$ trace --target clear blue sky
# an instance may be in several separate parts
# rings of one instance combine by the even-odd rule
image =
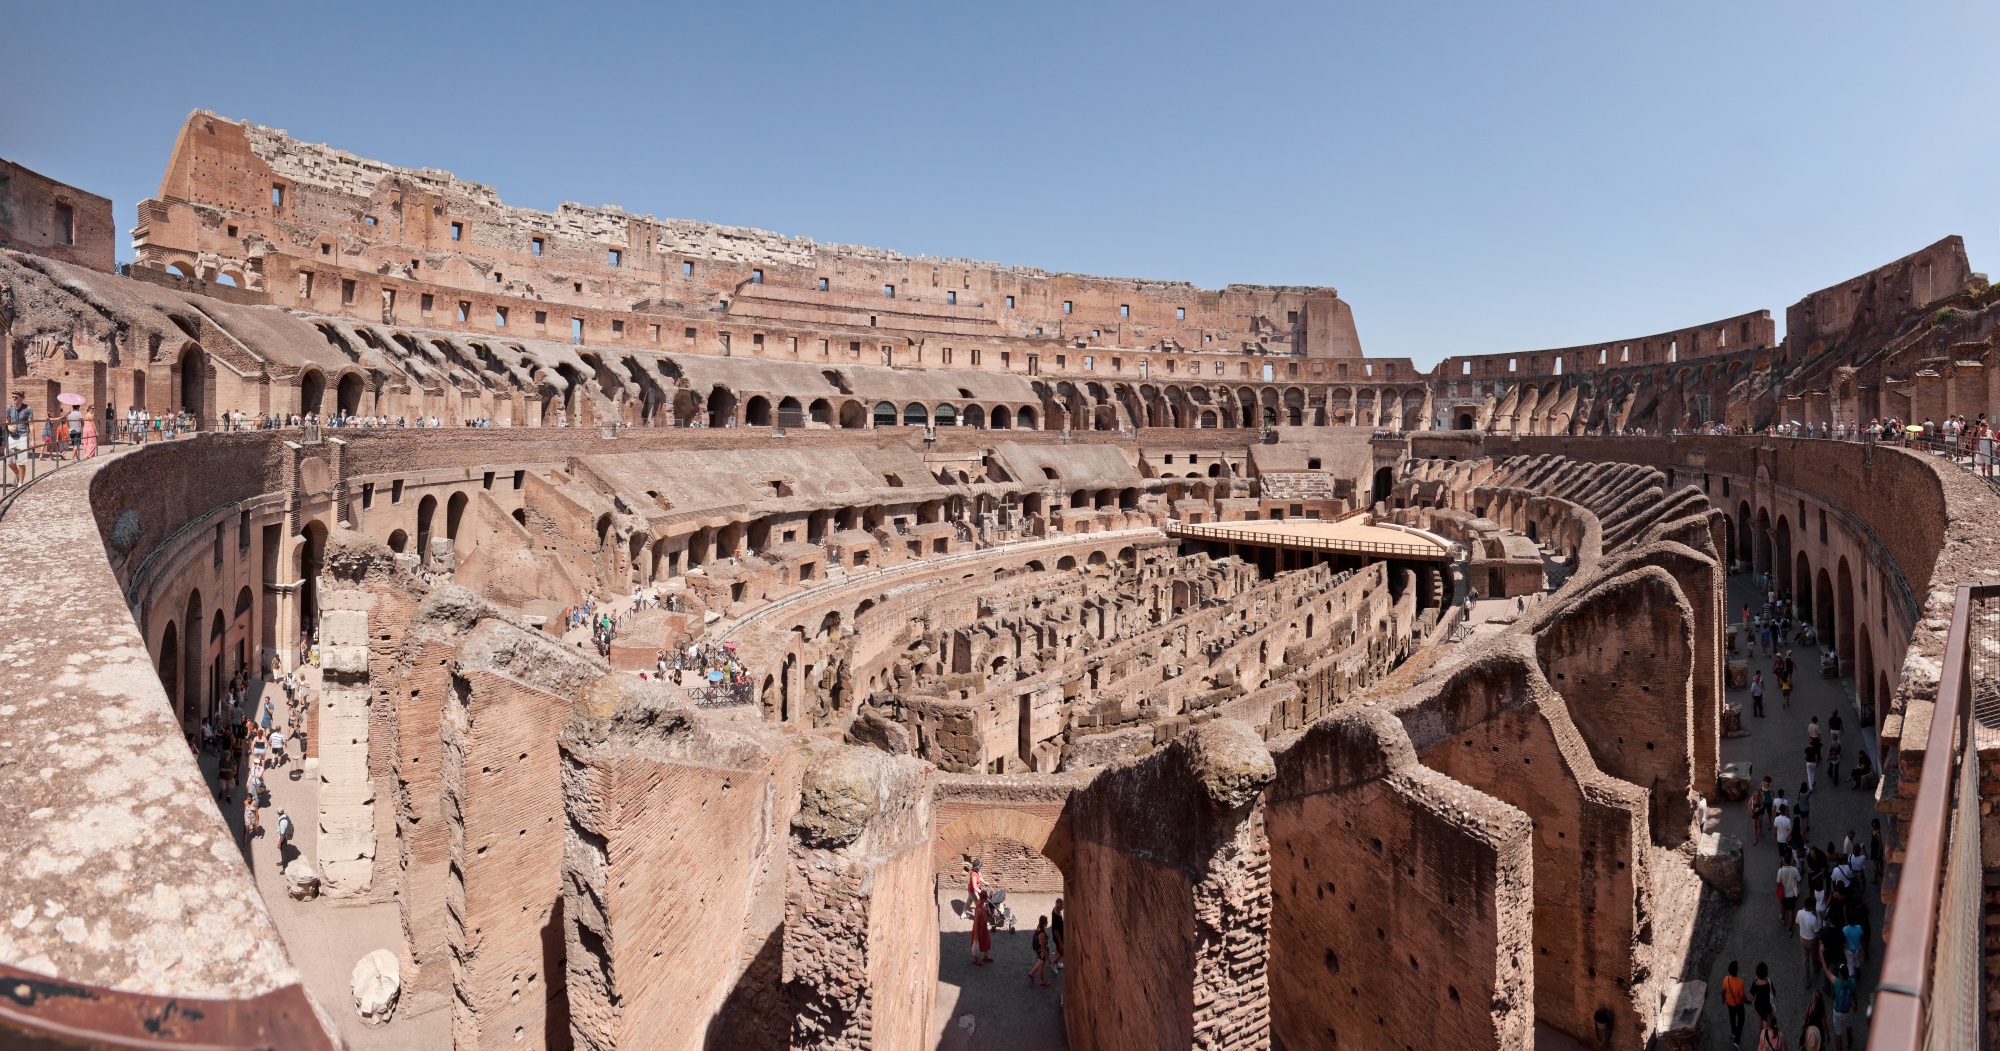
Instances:
[[[1985,3],[1168,4],[794,4],[736,5],[374,4],[14,5],[0,77],[0,155],[115,199],[121,227],[156,188],[178,126],[192,108],[258,121],[396,165],[439,167],[496,186],[509,203],[548,209],[564,199],[895,249],[1103,274],[1183,280],[1334,285],[1353,305],[1366,351],[1430,363],[1447,354],[1562,346],[1662,331],[1789,302],[1953,233],[1965,235],[1975,269],[2000,269],[2000,5]]]

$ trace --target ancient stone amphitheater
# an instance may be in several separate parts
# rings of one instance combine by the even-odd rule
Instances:
[[[1465,1048],[1718,1046],[1720,945],[1773,907],[1721,818],[1745,694],[1731,686],[1740,590],[1764,576],[1834,650],[1848,715],[1884,772],[1867,803],[1888,837],[1887,928],[1948,941],[1950,872],[1913,813],[1978,801],[1928,749],[1954,747],[1954,603],[2000,565],[1999,496],[1968,456],[1828,438],[1874,419],[1975,418],[2000,406],[1996,295],[1955,236],[1797,303],[1778,342],[1769,311],[1584,347],[1447,357],[1433,369],[1362,354],[1349,307],[1330,287],[1194,286],[916,256],[577,205],[532,212],[442,170],[398,168],[201,111],[190,116],[118,267],[109,201],[0,160],[0,381],[42,421],[82,396],[97,454],[33,456],[0,507],[0,1044],[10,1047],[901,1048]],[[957,904],[971,863],[1023,903],[1063,895],[1068,917],[1052,1043],[974,1002]],[[200,725],[227,717],[233,678],[284,709],[274,675],[299,670],[307,703],[289,763],[265,774],[298,833],[244,841]],[[354,964],[385,949],[395,1002],[356,1014]],[[619,624],[604,646],[571,621],[587,598]]]

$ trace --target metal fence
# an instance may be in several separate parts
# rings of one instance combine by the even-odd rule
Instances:
[[[10,444],[0,444],[0,452],[5,455],[0,461],[0,519],[4,519],[15,501],[35,483],[59,470],[82,460],[85,441],[79,436],[73,439],[62,437],[46,440],[37,437],[17,448]],[[128,443],[122,431],[92,439],[97,447],[95,452],[100,455],[109,447]],[[39,432],[40,426],[38,421],[30,429]]]
[[[1926,740],[1915,807],[1902,832],[1905,858],[1871,1024],[1870,1051],[1952,1051],[1983,1047],[1984,925],[1978,747],[2000,742],[2000,583],[1959,586],[1936,701]]]

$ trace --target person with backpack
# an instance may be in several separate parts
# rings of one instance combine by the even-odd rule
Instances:
[[[1831,1041],[1829,1047],[1837,1045],[1840,1051],[1851,1051],[1853,1045],[1858,997],[1854,968],[1842,966],[1825,970],[1825,976],[1831,988],[1832,1002],[1830,1016]]]

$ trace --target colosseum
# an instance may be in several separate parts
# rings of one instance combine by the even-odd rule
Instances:
[[[1110,278],[896,252],[574,204],[535,212],[444,170],[399,168],[206,111],[188,116],[119,266],[110,200],[0,160],[0,389],[19,396],[1,497],[0,1046],[29,1048],[886,1049],[1673,1049],[1729,1047],[1748,999],[1792,1035],[1815,998],[1869,1048],[1994,1046],[2000,883],[1999,773],[2000,680],[2000,504],[1987,421],[2000,414],[2000,297],[1954,235],[1796,302],[1778,335],[1770,309],[1584,346],[1449,356],[1431,368],[1363,353],[1350,306],[1333,288]]]

